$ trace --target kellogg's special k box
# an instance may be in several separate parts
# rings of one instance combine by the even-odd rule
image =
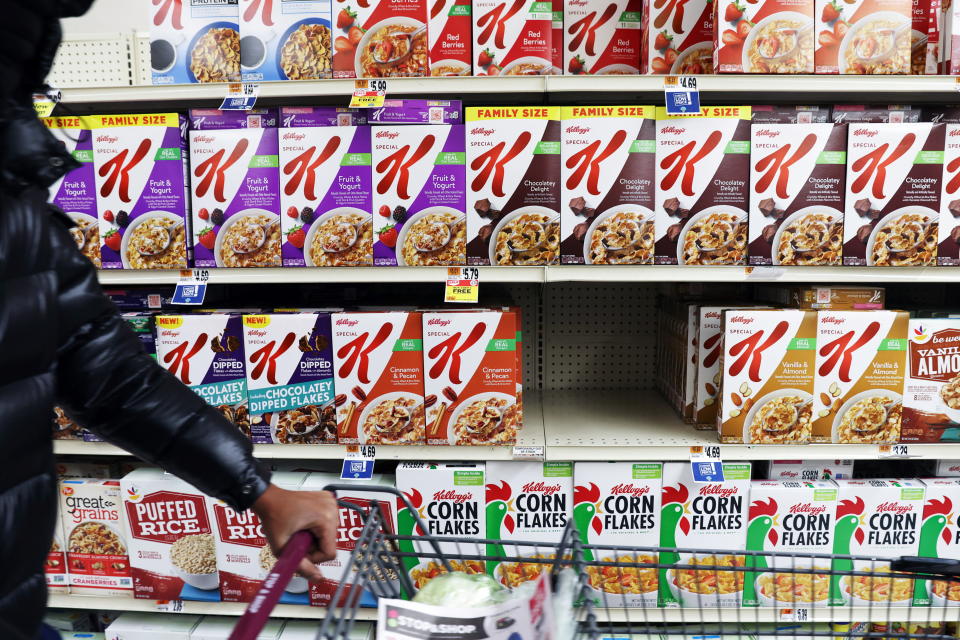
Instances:
[[[941,266],[960,266],[960,193],[960,133],[960,113],[955,113],[953,122],[947,121],[945,124],[943,170],[939,216],[939,231],[937,264]]]
[[[553,10],[551,0],[474,0],[472,12],[473,28],[473,76],[517,75],[549,75],[553,74],[552,49],[552,32]]]
[[[734,0],[730,2],[716,2],[714,68],[719,73],[757,73],[770,74],[813,73],[815,40],[814,27],[814,0],[766,0],[762,2],[741,2]]]
[[[240,35],[242,78],[246,83],[268,80],[314,80],[331,77],[332,40],[331,35],[331,3],[324,0],[298,0],[294,2],[263,2],[259,0],[240,0]]]
[[[159,0],[149,5],[151,23],[150,36],[150,55],[153,85],[163,85],[218,82],[239,82],[241,78],[241,47],[238,20],[238,0]]]
[[[713,55],[714,19],[714,2],[703,0],[660,2],[653,0],[644,0],[642,12],[641,74],[701,75],[714,73]]]
[[[425,76],[429,75],[429,59],[427,27],[427,0],[366,0],[354,3],[347,0],[332,0],[333,52],[333,78],[363,78]]]
[[[430,4],[428,30],[430,76],[470,76],[472,71],[472,35],[471,4],[470,0],[436,0]]]
[[[912,37],[911,33],[913,0],[855,0],[840,3],[833,0],[815,0],[815,15],[816,48],[814,53],[815,74],[909,74],[911,70],[911,53]],[[895,36],[891,39],[891,29]]]
[[[641,28],[641,16],[642,0],[613,0],[602,5],[585,0],[565,0],[564,7],[563,64],[564,73],[571,75],[629,75],[638,74],[640,70]]]

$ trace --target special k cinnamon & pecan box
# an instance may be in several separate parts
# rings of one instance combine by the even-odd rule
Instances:
[[[467,217],[467,262],[471,265],[541,265],[558,263],[560,251],[560,208],[561,138],[560,107],[537,106],[533,107],[472,107],[466,109]]]
[[[716,14],[715,20],[714,67],[718,73],[759,73],[770,74],[813,73],[815,40],[814,27],[814,0],[768,0],[754,3],[732,0],[714,3]]]
[[[433,0],[429,5],[428,31],[430,76],[469,76],[472,72],[472,35],[471,4],[470,0]]]
[[[561,179],[561,261],[566,264],[653,264],[655,127],[653,106],[615,106],[593,107],[561,107],[562,124]]]
[[[391,311],[387,312],[342,312],[333,314],[333,347],[335,380],[338,394],[336,414],[338,442],[342,444],[419,444],[424,442],[424,343],[420,312]]]
[[[692,420],[699,430],[715,429],[717,413],[720,401],[719,392],[722,379],[721,362],[723,343],[723,313],[726,309],[737,308],[704,305],[698,307],[697,336],[696,357],[692,413]]]
[[[429,75],[429,45],[427,31],[427,0],[373,0],[353,3],[348,0],[332,0],[331,14],[333,47],[332,66],[334,78],[418,77]]]
[[[939,237],[938,226],[944,153],[944,124],[924,123],[859,123],[849,124],[843,258],[844,265],[859,266],[936,266]]]
[[[817,311],[817,347],[813,410],[814,417],[813,442],[858,443],[895,443],[900,441],[903,385],[906,368],[908,313],[899,311],[875,310],[871,311]]]
[[[948,426],[960,418],[960,320],[950,319],[913,318],[909,321],[907,366],[903,394],[903,411],[900,442],[935,442],[960,440],[960,432]]]
[[[815,0],[815,73],[820,74],[909,74],[911,70],[911,58],[912,40],[911,33],[913,0],[853,0],[849,2],[838,2],[834,0]]]
[[[474,0],[472,10],[473,32],[473,76],[492,76],[503,75],[512,76],[549,75],[553,74],[552,45],[553,9],[551,0]]]
[[[699,115],[668,116],[664,107],[657,107],[656,195],[655,252],[657,264],[703,265],[745,263],[747,250],[750,152],[750,107],[703,107]]]
[[[641,18],[642,0],[613,0],[604,6],[585,0],[566,0],[564,7],[563,69],[566,75],[630,75],[640,73],[641,28]]]
[[[714,74],[713,53],[714,24],[715,14],[712,1],[706,0],[670,0],[664,3],[653,0],[644,0],[642,10],[642,37],[640,66],[642,74],[677,75]]]
[[[426,420],[427,443],[435,445],[475,445],[514,444],[523,421],[517,403],[516,317],[514,313],[501,311],[477,311],[473,312],[428,312],[423,314],[423,344],[425,383],[424,389],[428,400]]]

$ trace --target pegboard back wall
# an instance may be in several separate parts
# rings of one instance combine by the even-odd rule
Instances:
[[[47,83],[56,88],[84,87],[105,87],[128,86],[132,84],[149,84],[149,38],[144,39],[133,33],[114,32],[116,33],[76,34],[64,39],[57,52]]]

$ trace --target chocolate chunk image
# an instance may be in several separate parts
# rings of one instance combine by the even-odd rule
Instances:
[[[761,214],[766,217],[772,217],[776,209],[776,205],[775,201],[771,198],[766,198],[761,200],[758,206],[758,208]]]
[[[960,244],[960,226],[953,228],[950,234],[950,239],[955,243]]]
[[[782,220],[786,215],[785,210],[781,209],[775,209],[772,213],[772,217],[776,220]]]
[[[862,217],[866,217],[869,213],[872,207],[872,204],[870,200],[866,198],[858,200],[854,203],[854,209],[857,214]]]
[[[872,226],[868,224],[860,227],[857,232],[856,236],[859,241],[866,244],[872,231]]]
[[[678,198],[673,197],[664,201],[663,207],[668,216],[675,216],[680,209],[680,203]]]
[[[869,220],[874,221],[878,220],[881,216],[881,212],[876,209],[872,209],[868,212],[867,216]]]
[[[682,221],[686,221],[687,219],[691,217],[692,213],[690,209],[680,208],[677,212],[676,216]]]
[[[668,241],[673,242],[677,240],[681,232],[681,224],[673,224],[668,227],[666,233],[666,237]]]
[[[216,336],[211,339],[210,347],[213,352],[217,353],[225,351],[221,343],[219,336]]]
[[[488,217],[491,209],[491,204],[489,199],[485,198],[475,202],[474,207],[476,213],[482,217]]]
[[[305,353],[313,350],[313,348],[309,342],[309,336],[301,336],[298,342],[298,347],[300,351]]]
[[[240,342],[239,337],[232,335],[226,337],[226,350],[231,352],[236,350],[240,347]]]
[[[764,241],[768,243],[772,243],[774,237],[777,231],[777,226],[773,224],[764,227],[761,233],[761,236]]]
[[[952,215],[956,218],[960,218],[960,200],[953,200],[948,205],[948,209]]]
[[[492,234],[494,228],[493,224],[485,225],[478,230],[478,238],[484,243],[488,242]]]
[[[578,216],[582,213],[586,206],[585,198],[577,196],[571,199],[568,206],[573,213]]]
[[[587,222],[582,222],[574,226],[573,231],[573,235],[578,241],[582,241],[584,239],[588,229],[589,225]],[[957,228],[960,229],[960,227]]]
[[[583,216],[589,220],[595,218],[597,214],[597,209],[588,207],[583,210]]]

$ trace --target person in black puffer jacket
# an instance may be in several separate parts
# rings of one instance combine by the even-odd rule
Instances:
[[[336,503],[328,492],[287,492],[269,483],[270,475],[253,459],[251,443],[216,411],[149,358],[99,286],[93,265],[78,251],[67,229],[74,225],[66,215],[47,204],[47,187],[76,163],[34,115],[30,96],[47,75],[60,39],[59,17],[83,14],[92,0],[0,0],[3,20],[0,24],[0,639],[5,640],[36,640],[45,607],[46,587],[42,568],[52,539],[57,497],[51,434],[51,417],[55,402],[94,433],[150,462],[155,463],[236,509],[254,508],[276,553],[297,530],[310,529],[318,540],[299,568],[307,578],[320,577],[314,563],[331,559],[335,553]]]

